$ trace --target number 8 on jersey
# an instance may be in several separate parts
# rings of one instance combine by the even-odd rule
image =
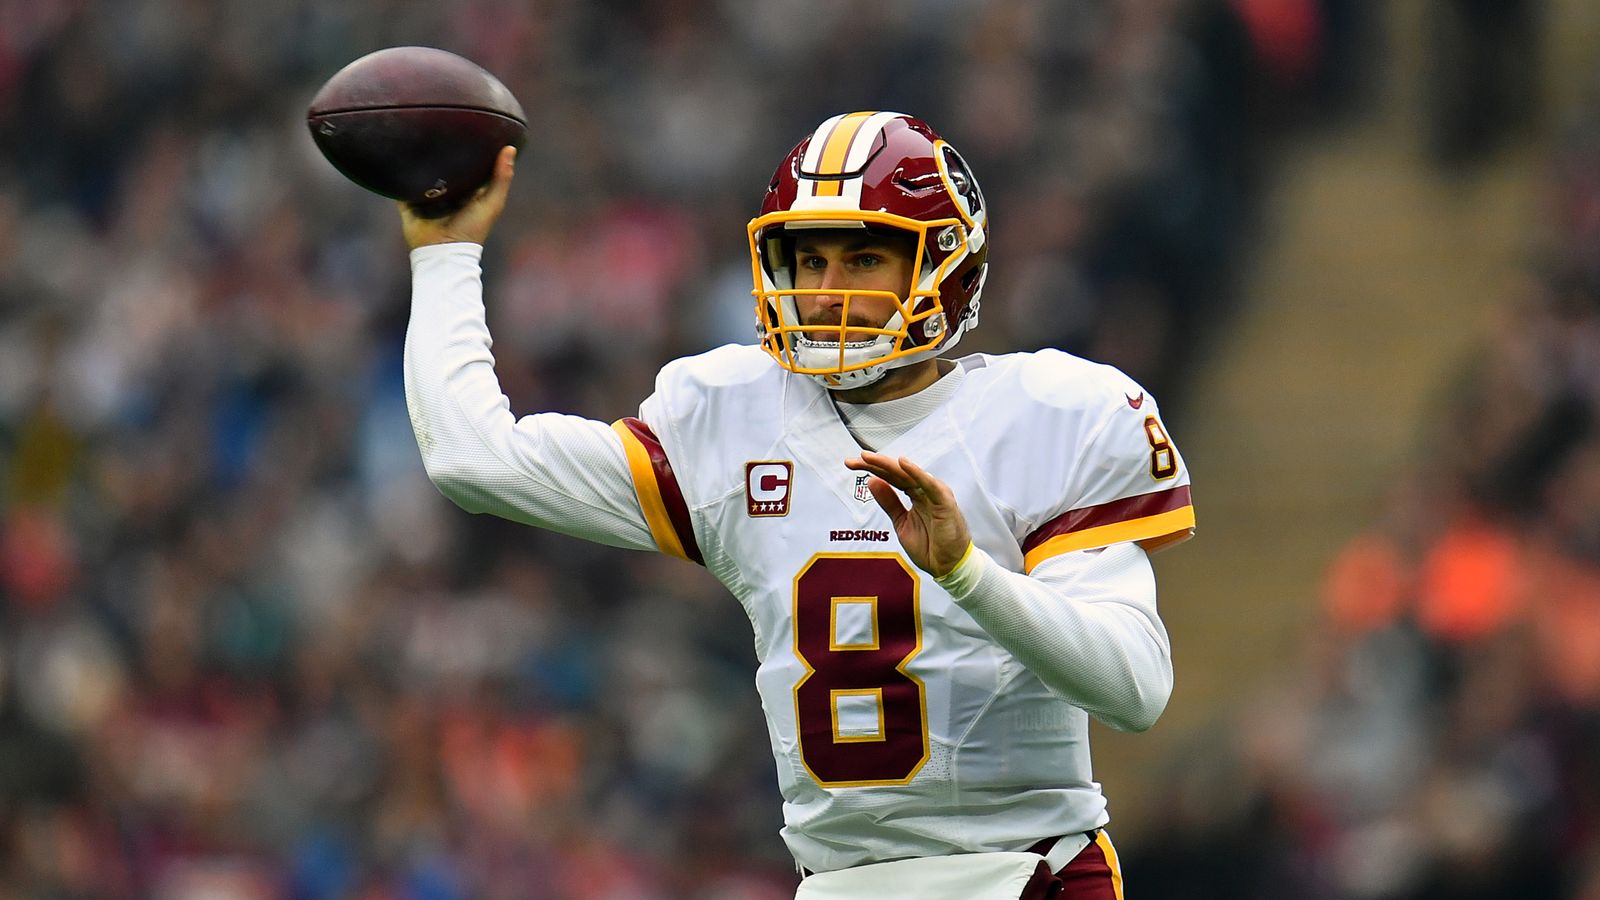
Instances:
[[[794,617],[795,653],[807,671],[794,688],[801,754],[808,773],[823,787],[841,787],[907,784],[929,757],[925,686],[905,668],[922,648],[918,577],[899,555],[887,553],[816,554],[801,570],[794,580]]]

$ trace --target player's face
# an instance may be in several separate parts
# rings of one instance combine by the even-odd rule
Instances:
[[[802,325],[838,325],[844,322],[846,297],[849,301],[848,324],[882,328],[898,309],[888,297],[853,293],[861,291],[884,291],[904,300],[912,278],[917,241],[915,237],[832,231],[798,236],[795,247],[795,288],[839,292],[796,296],[797,311]],[[839,339],[837,330],[808,331],[806,336],[814,340],[831,341]],[[869,340],[876,335],[864,332],[848,331],[845,341]]]

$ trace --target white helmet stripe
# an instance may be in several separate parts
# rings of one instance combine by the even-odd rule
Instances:
[[[865,166],[870,152],[887,123],[896,118],[905,115],[897,112],[877,112],[867,118],[855,136],[841,171],[848,172],[856,172]],[[859,184],[856,191],[859,195]]]
[[[801,163],[801,172],[806,173],[814,173],[818,171],[825,146],[837,126],[848,114],[840,114],[832,117],[827,120],[814,131],[809,145]]]
[[[867,118],[854,136],[842,168],[843,172],[858,172],[864,168],[871,152],[886,124],[903,114],[894,112],[878,112]],[[854,209],[861,209],[863,178],[858,176],[846,179],[840,185],[840,194],[844,206]]]
[[[849,114],[838,114],[824,121],[813,133],[800,167],[802,173],[815,173],[820,166],[824,151],[829,139],[839,124]],[[800,177],[797,186],[797,200],[808,199],[816,196],[817,180],[810,178]]]

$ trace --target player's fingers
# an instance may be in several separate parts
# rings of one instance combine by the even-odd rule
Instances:
[[[858,468],[879,476],[904,492],[914,486],[914,482],[893,457],[870,451],[864,451],[858,459],[864,464]]]
[[[913,486],[908,493],[931,502],[945,503],[953,499],[953,493],[945,484],[908,458],[900,457],[899,464]]]
[[[868,480],[867,486],[874,499],[890,518],[893,523],[898,524],[901,518],[908,513],[908,509],[901,501],[898,495],[890,484],[881,478],[875,477]]]
[[[495,171],[490,183],[491,189],[502,193],[507,192],[514,177],[515,164],[517,149],[512,146],[505,146],[501,151],[496,160]]]
[[[497,209],[502,208],[505,204],[514,175],[516,148],[508,145],[502,149],[496,159],[494,171],[490,181],[482,189],[485,199]]]
[[[515,162],[518,152],[516,147],[508,145],[503,147],[497,157],[493,181],[497,183],[509,183],[514,176]]]
[[[908,481],[904,487],[893,482],[905,480],[903,474],[891,470],[882,464],[890,458],[868,451],[859,456],[845,460],[845,466],[852,470],[866,472],[873,476],[867,483],[869,491],[891,520],[897,523],[910,509],[902,503],[896,490],[905,491],[910,487]]]
[[[914,504],[920,504],[923,508],[944,502],[944,484],[908,458],[902,456],[894,462],[901,472],[906,473],[906,484],[901,488]]]
[[[913,508],[921,506],[927,507],[933,499],[925,489],[908,478],[903,477],[883,478],[885,484],[901,492],[911,503]]]
[[[880,464],[862,457],[849,458],[845,462],[846,468],[856,471],[864,472],[882,477],[892,474]]]

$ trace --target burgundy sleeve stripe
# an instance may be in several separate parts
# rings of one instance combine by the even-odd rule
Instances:
[[[1192,534],[1195,521],[1189,486],[1182,486],[1069,511],[1037,528],[1023,541],[1024,569],[1030,572],[1046,559],[1071,551],[1100,547],[1127,541],[1137,542],[1149,552],[1180,542]]]
[[[1157,515],[1192,505],[1190,486],[1183,485],[1177,487],[1068,511],[1036,528],[1023,542],[1022,549],[1025,555],[1049,539],[1060,535]]]
[[[623,437],[633,469],[635,486],[649,522],[663,550],[678,555],[675,551],[681,547],[683,558],[704,566],[704,561],[695,537],[688,508],[670,463],[659,440],[646,423],[639,419],[629,417],[619,420],[614,427]],[[664,534],[659,515],[651,515],[656,510],[664,512],[671,534]],[[648,466],[636,464],[647,461]]]

